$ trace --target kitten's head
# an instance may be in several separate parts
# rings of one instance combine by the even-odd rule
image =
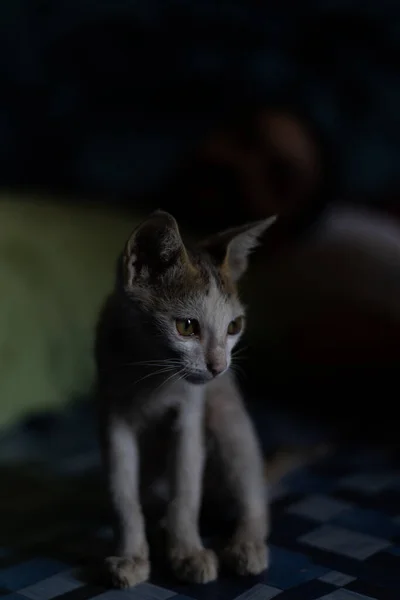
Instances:
[[[133,232],[126,245],[122,261],[123,286],[126,294],[145,313],[146,331],[152,338],[151,343],[165,350],[166,358],[171,358],[182,376],[192,383],[204,383],[221,374],[230,367],[232,350],[239,340],[245,325],[244,309],[237,294],[237,283],[247,268],[249,252],[257,245],[259,237],[275,221],[275,217],[222,232],[190,249],[183,243],[176,220],[166,212],[156,211]]]

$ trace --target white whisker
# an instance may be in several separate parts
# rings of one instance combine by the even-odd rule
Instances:
[[[157,387],[155,391],[158,391],[161,387],[165,386],[168,382],[172,380],[172,382],[175,383],[182,379],[185,371],[185,367],[183,367],[178,371],[173,373]],[[173,381],[173,377],[177,377],[176,381]]]
[[[161,367],[170,365],[171,366],[180,366],[181,362],[177,359],[164,359],[162,360],[155,360],[137,361],[123,364],[123,366],[129,367],[138,366]]]
[[[248,349],[248,346],[243,346],[232,352],[232,358],[239,358],[237,357],[243,358],[243,352]]]
[[[238,376],[238,378],[243,380],[246,378],[246,374],[243,368],[236,364],[232,362],[231,365],[231,370],[232,370],[234,374]]]
[[[149,373],[135,381],[134,385],[136,385],[141,382],[150,377],[158,375],[165,373],[169,373],[172,370],[174,370],[174,367],[164,367],[164,368],[153,371]]]

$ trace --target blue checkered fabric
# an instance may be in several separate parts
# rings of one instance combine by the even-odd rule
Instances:
[[[111,535],[101,479],[91,411],[88,404],[80,403],[63,414],[35,417],[4,435],[0,441],[0,471],[2,482],[0,497],[0,594],[7,600],[88,600],[92,598],[104,600],[161,600],[168,599],[269,600],[399,600],[400,593],[400,474],[395,453],[358,448],[344,448],[312,465],[295,470],[270,490],[272,501],[272,531],[270,539],[270,569],[257,578],[236,578],[222,572],[218,582],[202,586],[181,585],[174,581],[165,566],[156,560],[151,581],[128,591],[109,590],[89,574],[94,562],[108,551]],[[286,441],[315,440],[319,434],[294,425],[277,415],[261,415],[256,418],[263,440],[269,434],[263,420],[281,436],[286,432]]]

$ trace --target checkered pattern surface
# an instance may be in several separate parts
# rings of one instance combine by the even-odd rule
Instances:
[[[270,541],[270,569],[258,578],[236,578],[222,572],[218,582],[204,586],[181,585],[174,582],[164,565],[156,561],[151,581],[128,591],[108,590],[90,576],[91,562],[106,552],[110,537],[97,462],[86,433],[84,447],[79,440],[79,427],[74,427],[74,419],[63,418],[58,424],[44,419],[29,425],[12,451],[11,438],[3,437],[0,446],[2,487],[0,493],[0,594],[4,600],[89,600],[93,598],[100,600],[167,600],[213,599],[222,600],[369,600],[400,600],[400,480],[396,454],[351,448],[343,449],[313,465],[299,469],[288,476],[272,489],[272,531]],[[67,449],[63,443],[62,426],[69,433],[71,445],[75,434],[76,445]],[[25,446],[25,457],[22,461],[21,439],[32,438]],[[64,453],[64,463],[56,459]],[[19,432],[15,431],[11,437],[16,440]],[[38,459],[41,442],[42,461]],[[33,459],[29,465],[27,454]]]

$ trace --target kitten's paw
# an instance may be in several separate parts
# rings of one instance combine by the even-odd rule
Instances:
[[[250,575],[258,575],[268,568],[268,550],[265,543],[261,541],[237,541],[233,542],[224,549],[221,557],[227,567],[239,575],[243,576]]]
[[[113,587],[118,588],[125,589],[148,580],[150,573],[150,563],[146,558],[136,557],[129,558],[123,557],[116,557],[112,556],[105,559],[105,565],[106,571]]]
[[[170,550],[170,557],[172,568],[176,577],[180,580],[187,583],[208,583],[217,579],[218,575],[218,558],[212,550],[202,548],[188,554],[178,550]]]

